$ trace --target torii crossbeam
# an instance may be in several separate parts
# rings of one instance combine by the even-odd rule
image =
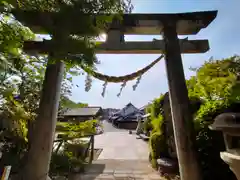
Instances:
[[[181,53],[201,53],[205,52],[209,49],[208,40],[179,40],[177,35],[193,35],[198,33],[202,28],[206,28],[216,17],[218,11],[209,11],[205,12],[182,13],[174,14],[124,14],[122,21],[115,20],[104,29],[102,31],[108,34],[106,43],[96,45],[96,52],[100,53],[119,54],[124,53],[129,54],[136,53],[147,54],[164,53],[168,80],[173,126],[181,179],[184,180],[201,180],[201,175],[195,153],[193,149],[192,135],[189,130],[192,129],[192,118],[189,111],[189,103],[182,62]],[[56,117],[57,105],[59,102],[59,92],[61,84],[60,81],[63,71],[63,63],[56,63],[58,64],[48,66],[44,83],[44,88],[40,108],[44,115],[39,115],[38,120],[44,122],[51,121],[52,123],[50,127],[45,126],[45,131],[50,137],[46,137],[46,135],[36,135],[36,140],[34,141],[39,149],[39,145],[46,149],[45,153],[50,149],[49,144],[52,140],[56,123]],[[58,13],[43,13],[31,11],[24,11],[14,10],[13,13],[17,19],[34,31],[35,33],[44,34],[49,34],[51,30],[61,30],[61,27],[68,27],[69,33],[74,34],[87,34],[92,32],[85,32],[81,31],[81,26],[85,24],[77,19],[82,16],[89,16],[92,20],[94,24],[97,17],[107,15],[90,15],[76,14],[76,12],[70,12],[65,16],[60,17]],[[45,41],[41,42],[26,42],[24,49],[29,52],[50,53],[53,57],[56,50],[52,41]],[[162,34],[165,39],[149,42],[125,42],[123,36],[128,34],[145,35],[155,35]],[[45,163],[49,162],[51,156],[42,153],[36,155],[34,163],[39,168],[41,163]],[[65,47],[68,53],[81,53],[81,49],[75,50],[71,49],[67,43]],[[42,173],[46,172],[48,167],[46,167],[37,172]],[[56,38],[54,43],[58,43]]]
[[[101,42],[97,42],[95,48],[95,52],[98,54],[161,54],[165,53],[165,44],[164,40],[157,40],[153,41],[140,41],[142,42],[136,41],[119,43],[111,42],[112,43],[104,42],[106,43]],[[203,53],[208,51],[209,47],[208,40],[179,40],[180,47],[181,51],[181,53]],[[48,54],[54,50],[54,44],[50,41],[52,40],[46,40],[38,42],[34,41],[25,42],[24,45],[24,49],[26,52],[35,54],[36,53],[44,54]],[[70,54],[80,54],[84,52],[80,50],[82,49],[77,48],[71,49],[71,43],[69,46],[67,42],[65,44],[65,48],[68,52]]]

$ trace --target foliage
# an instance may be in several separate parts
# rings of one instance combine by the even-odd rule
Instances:
[[[153,100],[152,104],[148,105],[146,109],[146,113],[150,113],[150,118],[147,119],[144,123],[144,130],[147,134],[153,130],[155,131],[159,131],[160,132],[161,130],[162,114],[163,113],[162,104],[164,96],[165,95],[161,94],[160,97]]]
[[[58,132],[62,132],[69,137],[82,136],[94,134],[96,133],[96,124],[99,124],[99,121],[97,120],[89,120],[87,121],[78,123],[64,122],[58,122],[56,127],[56,131]]]
[[[36,117],[45,71],[48,58],[41,56],[30,56],[22,52],[23,40],[31,40],[36,37],[31,31],[13,18],[11,14],[4,12],[6,13],[1,13],[0,28],[0,47],[1,51],[0,56],[0,72],[1,82],[0,86],[1,114],[1,119],[6,123],[2,123],[3,127],[1,128],[7,128],[6,132],[11,132],[15,139],[22,139],[20,142],[26,145],[30,138],[31,134],[31,130],[34,126],[34,121]],[[65,98],[71,93],[72,80],[70,75],[75,75],[71,65],[66,68],[62,85],[61,98],[64,101],[59,105],[66,106],[73,106],[73,104]],[[21,148],[22,152],[27,150],[27,145],[26,148]],[[82,106],[82,104],[76,104],[76,106]],[[24,4],[27,1],[20,1]],[[41,6],[45,3],[42,1]],[[28,1],[30,3],[34,1]]]
[[[66,150],[66,151],[56,154],[58,153],[53,153],[52,156],[51,160],[50,167],[51,176],[62,175],[68,175],[68,173],[73,172],[76,167],[82,169],[84,164],[82,160],[78,158],[77,158],[70,152]]]
[[[43,0],[36,0],[32,1],[32,0],[17,1],[12,1],[10,0],[9,2],[16,7],[21,8],[25,10],[35,10],[42,11],[57,12],[61,10],[61,9],[74,8],[81,12],[86,13],[102,13],[123,12],[127,12],[131,11],[132,6],[131,5],[131,1],[127,0],[123,0],[111,1],[107,0],[97,1],[92,2],[87,0],[79,1],[68,0],[64,1],[57,1],[51,0],[47,1]]]
[[[149,113],[150,113],[150,118],[148,118],[148,120],[144,122],[144,129],[146,133],[151,132],[162,132],[162,128],[163,116],[162,117],[163,112],[163,108],[162,108],[164,96],[165,95],[161,94],[160,97],[153,100],[152,104],[148,105],[147,109],[146,107],[146,112]]]
[[[89,105],[85,103],[79,103],[81,102],[77,103],[76,103],[72,101],[67,97],[66,96],[62,96],[61,99],[60,103],[60,107],[73,109],[74,108],[79,108],[86,107]]]
[[[194,96],[203,99],[203,103],[195,114],[194,119],[196,138],[196,147],[198,150],[199,159],[203,171],[203,175],[204,179],[235,179],[233,174],[230,170],[228,166],[222,161],[219,155],[221,151],[225,151],[225,147],[223,137],[221,132],[217,132],[209,130],[208,126],[213,123],[215,117],[220,114],[224,112],[233,112],[240,111],[235,107],[238,105],[240,93],[239,88],[239,83],[238,81],[239,77],[240,57],[236,55],[229,58],[224,59],[220,60],[215,60],[211,59],[199,68],[194,69],[196,72],[196,76],[187,81],[188,88],[190,97]]]
[[[39,22],[41,27],[38,33],[41,34],[50,34],[52,38],[47,52],[54,52],[54,56],[65,61],[66,66],[70,68],[74,66],[82,68],[87,74],[102,80],[105,82],[115,81],[117,79],[126,84],[126,79],[137,79],[137,81],[133,88],[135,89],[139,83],[142,74],[152,67],[156,62],[151,63],[150,65],[137,72],[123,77],[124,78],[103,75],[93,70],[93,66],[98,63],[95,53],[95,47],[96,43],[93,39],[103,32],[106,32],[106,28],[109,27],[109,23],[114,19],[120,21],[122,20],[122,13],[130,13],[133,7],[130,0],[115,0],[91,1],[85,0],[77,1],[73,0],[61,1],[55,1],[37,0],[33,1],[26,0],[19,2],[10,1],[13,7],[11,12],[21,21],[23,21],[27,24],[34,24],[42,19],[38,19],[37,13],[46,12],[54,13],[54,16],[52,15],[43,14],[43,18],[47,23],[43,22]],[[88,75],[86,81],[86,91],[90,90],[92,81]],[[104,83],[103,91],[102,95],[104,96],[107,83]],[[76,26],[76,22],[82,23]],[[120,92],[118,96],[120,96]]]
[[[19,135],[8,130],[4,130],[6,131],[1,131],[0,136],[0,141],[2,144],[1,151],[2,155],[0,163],[0,169],[3,169],[3,167],[8,165],[11,164],[12,166],[11,173],[15,173],[23,164],[24,162],[24,158],[23,158],[26,152],[27,146],[25,139],[21,138]]]
[[[30,40],[34,38],[34,34],[29,30],[29,28],[23,26],[17,21],[12,18],[13,17],[5,13],[2,13],[0,16],[1,16],[0,27],[0,46],[1,54],[3,53],[9,57],[19,56],[20,52],[19,51],[22,46],[23,41]]]
[[[65,95],[61,95],[60,98],[59,106],[59,110],[58,112],[59,116],[60,116],[65,113],[68,109],[72,109],[77,108],[87,107],[89,105],[86,103],[80,103],[82,102],[77,103],[69,99],[70,98]],[[69,93],[69,95],[71,91],[70,90],[68,86],[64,86],[67,88],[65,88]]]
[[[155,168],[157,167],[157,159],[166,153],[166,148],[167,148],[166,144],[166,140],[164,136],[164,124],[163,109],[162,107],[163,103],[164,95],[161,94],[159,98],[154,99],[153,103],[152,104],[148,106],[146,111],[151,114],[150,118],[145,121],[144,124],[144,131],[148,134],[150,135],[149,147],[150,151],[151,163],[154,169]]]
[[[239,90],[240,56],[232,56],[232,57],[220,60],[215,60],[211,59],[198,68],[192,69],[196,72],[196,76],[191,77],[190,79],[186,81],[187,84],[190,102],[190,112],[192,113],[196,138],[195,146],[197,150],[199,160],[203,174],[203,179],[236,179],[226,163],[223,162],[220,157],[220,152],[225,150],[224,140],[221,132],[217,132],[209,130],[209,125],[213,123],[215,117],[224,112],[239,112],[239,100],[240,92]],[[153,159],[165,154],[163,153],[155,153],[158,152],[164,152],[164,148],[166,147],[166,141],[165,130],[161,129],[160,133],[153,131],[153,121],[158,125],[155,127],[162,127],[160,124],[165,124],[165,119],[163,106],[166,102],[157,97],[149,107],[147,111],[151,113],[151,119],[145,123],[145,128],[152,130],[152,136],[150,140],[150,149],[152,157],[152,163],[154,167],[157,160]],[[156,121],[157,114],[164,118],[160,121]],[[165,140],[160,139],[165,137]]]
[[[239,98],[239,94],[237,93],[239,85],[235,83],[237,83],[240,66],[240,57],[236,55],[229,58],[224,59],[220,60],[216,60],[210,59],[209,61],[205,62],[205,64],[199,68],[192,69],[196,72],[196,76],[191,78],[187,82],[187,84],[189,92],[189,96],[196,96],[201,98],[205,100],[227,100],[230,98],[234,100],[234,99]],[[235,96],[234,92],[236,92]],[[231,96],[234,95],[234,97]]]
[[[158,116],[162,111],[161,106],[162,108],[162,102],[161,104],[162,100],[163,102],[164,94],[162,94],[158,97],[160,98],[155,98],[152,103],[153,104],[151,104],[148,106],[146,111],[151,114],[151,118],[153,119],[157,117],[158,117]]]
[[[162,114],[159,114],[157,118],[152,119],[151,123],[152,127],[152,129],[151,133],[153,133],[157,132],[162,133],[163,127],[163,118]]]
[[[151,118],[147,118],[143,123],[143,130],[145,134],[149,136],[151,131],[152,131],[152,127],[153,129],[151,122]]]
[[[52,37],[52,46],[50,47],[54,49],[56,55],[66,63],[67,67],[79,66],[80,64],[92,67],[97,62],[94,50],[94,44],[93,39],[98,36],[112,19],[116,17],[120,18],[123,12],[131,12],[132,6],[130,0],[114,0],[92,1],[84,0],[78,1],[72,0],[56,1],[52,0],[48,1],[44,0],[36,0],[32,1],[28,0],[23,0],[21,1],[8,1],[12,6],[9,11],[13,13],[20,20],[29,22],[29,24],[34,24],[36,20],[31,12],[25,16],[22,11],[26,13],[30,11],[35,12],[57,12],[54,16],[44,18],[48,23],[42,23],[42,34],[50,34]],[[88,14],[102,14],[102,16],[93,17]],[[76,22],[81,22],[80,26],[76,26]],[[109,13],[115,14],[110,16]]]
[[[50,170],[52,175],[62,174],[72,172],[76,170],[76,168],[80,168],[80,171],[82,171],[84,167],[84,164],[86,156],[85,151],[87,148],[89,144],[85,143],[78,139],[78,138],[89,135],[94,135],[96,132],[96,124],[100,123],[99,122],[98,120],[89,120],[87,121],[78,123],[64,122],[59,122],[57,123],[56,132],[61,134],[59,135],[62,135],[57,138],[61,139],[64,143],[63,149],[64,150],[59,153],[58,152],[60,151],[57,151],[52,154],[52,158],[50,166]],[[67,142],[71,140],[71,143]]]
[[[213,123],[214,118],[218,115],[225,112],[233,112],[237,109],[233,107],[239,105],[235,103],[231,104],[224,101],[208,101],[201,106],[197,113],[195,117],[196,144],[198,151],[199,158],[203,172],[204,179],[234,179],[234,176],[228,166],[220,157],[220,152],[225,151],[224,139],[222,133],[220,132],[211,131],[208,126]]]
[[[53,63],[57,60],[65,60],[66,68],[62,85],[61,94],[63,102],[59,105],[73,105],[66,98],[71,92],[72,80],[71,76],[76,75],[72,70],[81,64],[91,68],[97,63],[92,40],[98,35],[100,31],[106,24],[112,20],[113,16],[103,16],[93,21],[92,17],[83,15],[83,13],[113,13],[120,14],[124,11],[131,9],[131,3],[127,0],[116,0],[110,1],[106,0],[100,1],[90,1],[86,0],[82,1],[53,1],[39,0],[1,1],[0,16],[0,74],[1,80],[0,89],[1,111],[1,117],[8,125],[2,123],[3,127],[7,127],[7,130],[3,129],[5,132],[9,131],[13,138],[17,136],[16,140],[21,139],[19,147],[22,147],[17,154],[19,159],[23,158],[20,154],[28,151],[28,145],[31,144],[31,135],[35,128],[42,128],[36,127],[34,121],[36,117],[41,94],[42,84],[47,63]],[[54,26],[50,23],[45,23],[45,30],[47,29],[52,38],[52,46],[55,50],[54,57],[49,59],[44,56],[30,56],[23,52],[22,49],[24,40],[32,40],[35,38],[34,34],[15,19],[11,13],[13,13],[18,19],[25,18],[32,22],[37,22],[32,16],[23,17],[15,12],[19,10],[32,10],[54,12],[60,12],[54,18],[53,22]],[[9,152],[14,151],[15,146],[12,144],[3,151],[10,149]],[[69,56],[69,52],[79,53],[78,57]],[[7,160],[11,157],[11,153],[3,153]],[[75,26],[76,21],[81,22],[81,26]],[[71,22],[68,15],[72,16]],[[44,19],[45,22],[49,22],[48,19]],[[7,139],[11,142],[15,140]],[[75,15],[80,14],[80,16]]]
[[[34,36],[29,29],[24,27],[19,23],[6,14],[1,14],[0,25],[0,47],[1,51],[0,56],[0,96],[1,106],[0,110],[1,126],[1,143],[3,143],[2,151],[3,155],[1,163],[1,167],[7,164],[11,164],[14,172],[17,167],[21,166],[21,163],[27,148],[27,121],[32,119],[35,115],[33,108],[36,102],[35,100],[31,103],[27,100],[33,98],[39,90],[35,82],[39,80],[37,77],[34,83],[28,85],[29,79],[33,72],[31,68],[33,65],[26,66],[26,63],[35,60],[35,58],[29,58],[27,61],[28,56],[21,52],[22,42],[25,40],[32,39]],[[31,85],[31,90],[35,86],[35,94],[28,90]],[[18,98],[15,97],[19,94]]]
[[[85,136],[90,135],[94,135],[96,132],[95,125],[100,122],[97,121],[99,120],[89,120],[87,121],[78,123],[64,122],[59,122],[57,123],[56,132],[59,133],[58,139],[62,140],[63,144],[61,144],[61,146],[63,145],[63,151],[58,152],[60,151],[57,150],[53,152],[51,161],[50,168],[51,175],[65,175],[69,173],[70,172],[79,171],[83,171],[86,156],[86,152],[85,152],[88,148],[89,144],[80,140],[79,138]]]
[[[159,146],[160,148],[159,141],[160,143],[161,134],[156,132],[157,133],[153,133],[151,136],[149,143],[150,149],[149,147],[150,151],[150,155],[151,159],[150,160],[153,168],[157,168],[157,159],[160,157],[158,151],[159,153]]]
[[[65,143],[64,147],[66,151],[71,152],[70,154],[75,157],[84,161],[86,157],[85,150],[88,150],[89,143],[88,142],[80,141],[74,141],[74,143]]]
[[[157,159],[161,157],[165,154],[167,146],[166,147],[166,143],[165,138],[161,132],[155,131],[157,132],[152,132],[150,138],[149,144],[150,148],[148,149],[150,149],[151,163],[153,168],[156,168],[157,166]]]
[[[27,28],[23,26],[15,20],[10,16],[6,14],[1,14],[2,18],[0,21],[1,41],[0,50],[1,48],[1,60],[0,77],[1,75],[0,84],[1,115],[2,122],[3,120],[7,126],[8,130],[15,132],[17,132],[18,136],[23,138],[23,139],[27,140],[27,122],[32,121],[35,117],[36,113],[35,113],[38,103],[37,99],[39,98],[41,85],[39,86],[40,81],[42,81],[42,74],[38,74],[43,70],[38,63],[42,61],[36,57],[31,57],[23,53],[21,50],[23,40],[26,40],[34,38],[34,34]]]

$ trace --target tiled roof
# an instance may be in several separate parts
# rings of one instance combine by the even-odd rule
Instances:
[[[85,107],[83,108],[79,108],[71,109],[64,113],[63,116],[93,116],[97,114],[101,109],[101,107]]]

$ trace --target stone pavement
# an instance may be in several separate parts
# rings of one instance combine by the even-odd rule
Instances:
[[[97,160],[97,161],[93,163],[85,173],[80,175],[76,175],[73,179],[74,180],[105,180],[103,179],[110,180],[164,180],[156,171],[151,168],[148,161],[144,160]]]
[[[149,149],[148,148],[148,143],[140,139],[136,139],[136,135],[134,134],[129,134],[128,131],[123,131],[119,132],[106,132],[100,135],[95,136],[95,148],[104,149],[98,158],[100,160],[106,159],[119,160],[148,160]]]
[[[103,149],[100,155],[97,160],[92,163],[89,167],[84,174],[79,174],[75,176],[72,180],[120,180],[163,180],[157,172],[151,168],[148,158],[149,154],[148,143],[140,139],[136,139],[136,134],[129,134],[128,131],[115,129],[108,122],[104,122],[105,131],[103,134],[95,136],[95,145],[94,145],[96,149]]]

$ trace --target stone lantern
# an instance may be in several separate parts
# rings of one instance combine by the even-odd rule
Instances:
[[[234,173],[236,176],[238,180],[240,180],[240,113],[225,113],[218,115],[215,119],[213,124],[208,127],[212,130],[222,131],[223,133],[226,149],[226,151],[220,153],[220,156],[223,161],[228,164],[230,168]]]

